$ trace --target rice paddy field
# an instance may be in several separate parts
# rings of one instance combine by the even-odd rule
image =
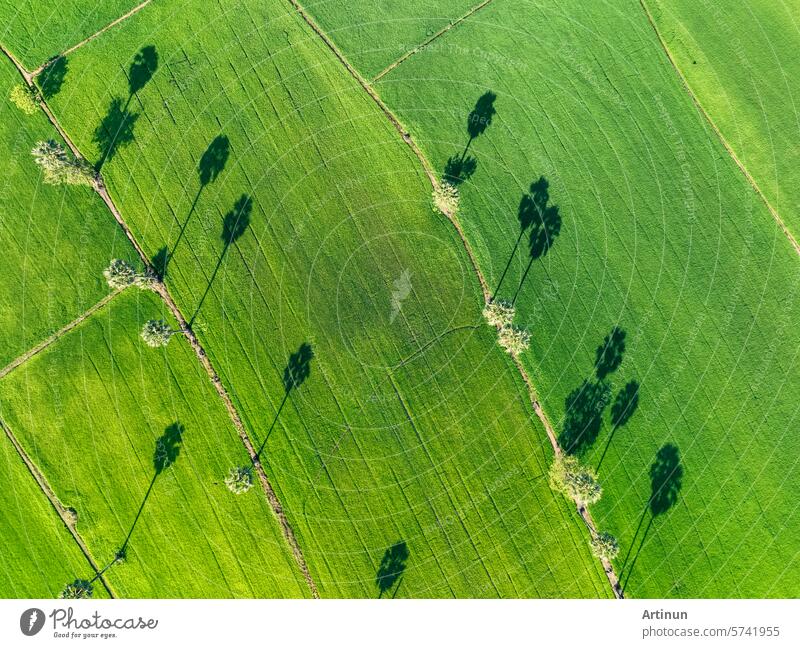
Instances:
[[[134,598],[203,597],[207,598],[297,596],[309,594],[262,493],[235,499],[220,485],[228,466],[246,463],[246,454],[221,403],[186,341],[176,339],[163,353],[143,346],[137,334],[146,318],[163,316],[160,301],[150,293],[128,289],[73,331],[0,382],[3,419],[47,477],[60,501],[77,512],[77,528],[99,566],[110,563],[130,532],[126,558],[104,574],[115,595]],[[173,435],[174,460],[159,472],[155,466],[157,440]]]
[[[15,54],[29,70],[35,69],[46,61],[93,34],[111,22],[140,4],[140,0],[116,0],[99,2],[94,0],[70,0],[54,3],[43,0],[0,0],[0,20],[3,45]]]
[[[664,0],[626,4],[509,0],[390,3],[265,0],[224,3],[154,1],[39,71],[36,67],[129,11],[137,3],[66,4],[53,30],[39,2],[0,9],[14,17],[1,37],[5,96],[28,75],[47,109],[28,116],[5,99],[2,126],[6,186],[0,235],[6,250],[0,282],[0,418],[4,427],[4,496],[13,524],[0,532],[0,596],[55,596],[74,578],[95,579],[95,596],[216,598],[797,597],[800,578],[797,435],[800,286],[795,226],[791,45],[797,33],[785,10],[757,2],[724,11],[728,33],[709,34],[718,9]],[[29,151],[37,141],[56,137],[56,124],[91,166],[95,187],[45,185]],[[604,494],[588,513],[551,488],[548,475],[556,453],[569,453],[596,470]],[[514,302],[514,324],[530,332],[530,348],[508,355],[482,314],[487,298]],[[155,291],[129,286],[112,294],[102,272],[115,257],[155,273]],[[604,563],[589,551],[593,532],[615,535],[620,551]],[[139,334],[147,321],[163,319],[170,329],[162,347],[150,348]],[[457,207],[432,208],[432,182],[457,186]],[[229,469],[248,466],[251,489],[237,496],[225,487]],[[741,30],[756,20],[763,34],[751,42]],[[748,59],[750,68],[734,66],[729,47]],[[34,500],[33,514],[21,519],[19,501]]]
[[[647,5],[671,54],[687,83],[737,156],[796,238],[800,235],[800,178],[798,172],[800,156],[795,145],[800,128],[796,79],[800,73],[800,64],[795,54],[800,43],[797,2],[778,3],[762,2],[736,4],[721,10],[712,2],[691,3],[679,0],[664,2],[660,0]]]
[[[9,61],[5,59],[0,67],[0,85],[3,97],[0,107],[0,147],[4,159],[3,178],[0,188],[0,244],[3,250],[0,267],[0,366],[4,367],[15,358],[76,318],[108,293],[101,273],[111,257],[128,255],[132,248],[111,219],[99,197],[89,188],[46,185],[29,152],[38,141],[57,138],[57,133],[42,114],[25,115],[9,101],[10,92],[21,80]]]

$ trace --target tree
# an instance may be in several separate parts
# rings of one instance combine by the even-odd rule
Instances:
[[[530,333],[523,329],[513,326],[506,326],[501,329],[498,335],[498,342],[500,346],[510,354],[515,357],[529,348],[530,338]]]
[[[577,506],[584,506],[595,503],[599,500],[602,494],[602,489],[593,470],[580,464],[579,460],[572,455],[559,454],[554,461],[550,469],[549,480],[551,488],[567,496],[576,502]]]
[[[171,338],[177,331],[173,330],[164,320],[148,320],[143,327],[141,333],[141,337],[148,346],[155,348],[165,346],[168,344]]]
[[[103,272],[103,274],[110,288],[115,289],[120,289],[133,284],[137,277],[137,273],[133,267],[124,260],[117,259],[113,259],[110,264]]]
[[[92,597],[93,592],[93,588],[90,582],[83,579],[76,579],[76,580],[66,585],[59,595],[59,599],[87,599]]]
[[[619,554],[619,545],[615,537],[611,534],[607,532],[603,532],[594,536],[591,541],[591,549],[593,554],[597,557],[604,560],[612,560]]]
[[[449,216],[455,216],[458,210],[459,204],[459,193],[457,187],[446,180],[442,180],[433,190],[432,197],[434,209],[444,215]]]
[[[245,493],[252,487],[252,474],[251,467],[248,466],[244,467],[235,467],[231,468],[224,482],[230,491],[237,495]]]
[[[155,275],[150,271],[146,271],[142,273],[137,272],[130,264],[123,260],[117,259],[113,259],[108,267],[104,270],[103,274],[109,286],[115,290],[124,288],[130,285],[135,285],[141,289],[145,289],[152,288],[157,279]]]
[[[36,163],[44,170],[44,182],[48,184],[67,184],[93,186],[96,179],[96,174],[93,168],[84,160],[75,158],[68,154],[62,146],[53,140],[39,141],[31,152]]]
[[[491,326],[502,328],[506,328],[511,326],[515,315],[515,308],[508,302],[500,300],[498,301],[492,300],[487,303],[483,311],[483,316]]]
[[[16,84],[12,89],[10,95],[10,100],[24,113],[30,115],[35,114],[40,102],[39,96],[34,88],[20,84]]]

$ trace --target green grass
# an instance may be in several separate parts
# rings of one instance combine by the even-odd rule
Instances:
[[[67,0],[63,2],[53,3],[46,0],[0,0],[0,23],[3,27],[0,33],[0,42],[11,50],[28,70],[33,70],[48,59],[89,36],[139,4],[140,0]]]
[[[795,539],[800,531],[800,515],[794,494],[800,484],[796,428],[800,387],[796,380],[800,345],[797,264],[795,252],[681,87],[639,5],[506,2],[489,5],[479,16],[449,31],[441,47],[415,55],[378,83],[378,90],[440,169],[467,144],[466,119],[477,98],[489,89],[497,93],[495,121],[469,147],[478,167],[462,190],[461,222],[492,287],[497,283],[518,235],[517,211],[522,193],[542,174],[549,180],[550,205],[558,205],[563,223],[549,253],[534,263],[518,302],[518,321],[533,333],[532,349],[524,358],[552,421],[563,430],[566,397],[594,374],[595,351],[615,324],[628,332],[622,365],[607,378],[614,396],[631,379],[641,384],[638,410],[614,437],[600,471],[606,494],[594,511],[598,524],[618,536],[623,550],[616,564],[630,595],[640,597],[683,596],[797,596],[800,570]],[[678,446],[683,473],[676,504],[656,518],[635,561],[647,519],[633,547],[634,534],[651,495],[650,466],[665,443]],[[523,275],[528,255],[518,251],[500,294],[510,298]],[[611,434],[607,407],[599,436],[584,458],[596,465]],[[459,59],[444,52],[480,42],[492,56]]]
[[[102,168],[113,196],[149,255],[174,246],[195,198],[198,203],[168,268],[167,283],[187,317],[194,313],[222,256],[222,219],[243,194],[251,196],[250,226],[225,255],[195,323],[202,340],[254,438],[263,441],[285,394],[281,380],[288,358],[304,342],[312,343],[315,354],[307,381],[291,393],[264,452],[265,463],[323,596],[376,596],[376,572],[386,548],[403,539],[411,554],[396,596],[607,596],[611,594],[598,563],[588,553],[586,532],[568,502],[550,492],[544,478],[551,451],[514,367],[494,344],[492,332],[480,322],[481,297],[475,277],[452,226],[430,211],[430,189],[419,165],[388,121],[287,3],[247,2],[231,12],[199,2],[184,3],[179,14],[160,4],[76,52],[69,60],[70,74],[52,107],[90,159],[102,157],[93,134],[115,97],[127,102],[128,82],[124,72],[140,47],[153,45],[159,53],[159,70],[129,103],[136,117],[129,140]],[[230,157],[224,171],[200,192],[196,167],[210,141],[222,133],[230,139]],[[407,270],[411,289],[394,317],[392,295]]]
[[[101,273],[114,255],[127,256],[132,248],[98,196],[87,187],[45,185],[30,152],[37,141],[55,138],[56,133],[43,114],[25,115],[8,100],[11,88],[22,81],[7,59],[0,66],[0,86],[2,93],[0,108],[0,155],[2,159],[3,179],[0,185],[0,200],[3,206],[0,221],[0,277],[0,368],[74,319],[109,292]]]
[[[0,452],[0,477],[3,487],[0,491],[0,505],[3,511],[3,523],[0,527],[0,545],[4,548],[0,555],[0,596],[4,598],[55,598],[67,582],[74,580],[76,574],[89,574],[91,570],[88,562],[49,502],[41,491],[9,439],[3,434]],[[101,586],[95,595],[102,597],[104,592]]]
[[[800,156],[796,143],[800,134],[799,92],[800,64],[796,53],[800,44],[800,29],[797,22],[798,2],[776,3],[762,0],[718,8],[714,3],[697,3],[680,0],[657,0],[647,3],[658,28],[678,66],[701,104],[772,205],[776,209],[796,238],[800,235]]]
[[[349,3],[344,7],[339,3],[328,0],[312,0],[301,3],[325,32],[346,52],[348,57],[364,76],[372,78],[393,62],[465,14],[474,6],[480,4],[480,0],[448,0],[434,3],[424,0],[406,0],[402,3],[389,0]]]
[[[0,381],[0,414],[47,477],[60,501],[78,512],[77,528],[99,566],[109,563],[129,532],[153,476],[155,441],[176,421],[185,429],[176,460],[159,474],[130,538],[127,562],[112,567],[105,575],[118,596],[143,598],[176,597],[245,597],[308,596],[308,591],[258,483],[244,496],[231,495],[222,482],[230,466],[246,464],[247,455],[218,396],[185,339],[176,336],[166,349],[150,349],[137,336],[145,319],[162,316],[161,301],[151,293],[129,289],[64,338]],[[71,563],[75,578],[92,576],[88,567]],[[64,568],[56,564],[51,570],[62,581]]]

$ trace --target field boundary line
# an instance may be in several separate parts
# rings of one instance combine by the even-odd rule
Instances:
[[[281,527],[285,539],[314,599],[319,598],[319,594],[293,530],[257,456],[255,448],[235,407],[217,372],[214,368],[201,344],[163,282],[154,282],[153,289],[162,299],[178,323],[182,334],[191,346],[222,401],[236,430],[252,461],[260,480],[268,502]],[[138,254],[145,268],[157,277],[155,269],[125,221],[112,199],[100,175],[93,186]],[[42,101],[40,105],[50,122],[76,157],[83,159],[81,153],[55,117],[46,102]],[[16,59],[6,50],[2,48],[28,83],[32,86],[32,77]]]
[[[656,25],[651,13],[643,0],[639,0],[640,5],[664,52],[669,62],[679,79],[683,87],[698,111],[706,121],[756,193],[761,199],[780,228],[793,247],[796,253],[800,256],[800,245],[776,210],[769,201],[745,166],[738,157],[724,136],[691,88],[686,78],[674,58]]]
[[[426,47],[432,42],[446,33],[452,28],[457,26],[490,3],[493,0],[484,0],[481,3],[473,7],[463,15],[447,25],[431,36],[407,52],[380,72],[372,79],[372,84],[378,81],[384,76],[392,71],[410,57]]]
[[[10,362],[10,363],[0,370],[0,379],[4,378],[15,369],[57,341],[92,315],[101,309],[115,297],[125,290],[125,288],[115,290],[104,297],[76,318],[44,340]]]
[[[358,72],[327,35],[296,0],[288,0],[310,27],[323,41],[389,120],[418,159],[434,190],[438,188],[439,184],[431,164],[399,119],[388,107],[369,83]],[[553,427],[543,409],[536,390],[527,372],[518,359],[514,357],[514,362],[526,386],[533,409],[545,429],[556,456],[560,456],[563,452],[558,443]],[[444,214],[457,231],[482,289],[485,302],[491,300],[491,292],[471,247],[455,214],[445,211]],[[604,559],[599,559],[615,597],[619,599],[624,598],[618,579],[612,564]],[[586,507],[576,507],[578,514],[591,533],[597,528],[590,513]]]
[[[76,50],[100,36],[104,33],[137,13],[149,4],[153,0],[144,0],[143,2],[109,23],[96,32],[87,37],[81,41],[61,52],[51,57],[30,73],[32,77],[37,76],[54,61],[59,58],[67,56]]]
[[[73,522],[74,518],[71,513],[60,501],[42,473],[26,452],[6,422],[0,419],[0,425],[42,492],[48,500],[82,552],[85,558],[101,582],[111,598],[117,598],[98,566],[93,559],[89,550],[76,528],[77,520]]]

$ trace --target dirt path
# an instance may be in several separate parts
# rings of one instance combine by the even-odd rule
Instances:
[[[195,334],[189,327],[187,321],[170,294],[165,284],[157,283],[154,289],[166,304],[177,321],[184,337],[187,339],[223,402],[244,446],[252,459],[269,504],[279,522],[285,538],[314,598],[319,598],[318,590],[310,573],[298,542],[284,511],[267,477],[262,465],[257,458],[254,446],[230,397]],[[154,268],[117,208],[100,177],[94,187],[137,252],[145,268],[155,273]],[[41,108],[76,157],[83,158],[75,144],[62,128],[46,103],[42,101]],[[30,85],[32,77],[11,54],[3,48],[22,76]]]
[[[11,361],[8,365],[0,370],[0,380],[25,362],[39,353],[62,337],[104,306],[122,291],[122,289],[113,292],[106,296],[90,308],[77,318],[35,346],[25,353]]]
[[[0,420],[0,425],[42,491],[47,498],[81,550],[85,557],[111,598],[116,598],[113,591],[93,559],[88,548],[75,528],[75,517],[59,500],[41,472],[25,451],[7,424]]]
[[[48,60],[30,73],[31,77],[35,77],[40,73],[55,59],[61,57],[66,56],[84,45],[88,43],[123,21],[137,13],[151,2],[151,0],[143,0],[145,1],[135,7],[125,14],[114,20],[93,34]]]
[[[700,113],[720,140],[723,146],[762,201],[793,247],[796,253],[800,256],[800,245],[787,227],[785,223],[776,210],[768,200],[754,179],[740,160],[719,129],[704,108],[692,90],[682,72],[678,66],[660,33],[651,14],[643,0],[639,0],[641,6],[651,27],[654,31],[659,42],[670,64],[677,75],[683,87]]]
[[[373,78],[372,83],[376,82],[406,60],[411,56],[423,49],[451,29],[459,24],[490,3],[493,0],[485,0],[478,5],[472,8],[466,13],[440,30],[424,41],[412,49],[407,52],[397,60],[388,66]]]
[[[433,188],[438,187],[438,180],[429,161],[397,117],[386,105],[371,85],[355,69],[330,39],[296,0],[288,0],[311,28],[322,40],[374,101],[396,129],[406,144],[410,147],[422,166]],[[546,431],[555,454],[559,456],[563,452],[558,443],[553,427],[541,406],[537,392],[527,372],[518,359],[514,358],[515,364],[527,388],[533,409]],[[485,300],[489,301],[491,294],[487,282],[478,264],[473,251],[455,215],[448,213],[444,214],[456,230],[467,253],[476,276],[481,286]],[[624,598],[618,578],[613,567],[608,560],[600,560],[614,596],[619,599]],[[596,526],[588,509],[575,508],[590,531],[594,532]],[[473,12],[488,3],[486,2],[474,9]]]

